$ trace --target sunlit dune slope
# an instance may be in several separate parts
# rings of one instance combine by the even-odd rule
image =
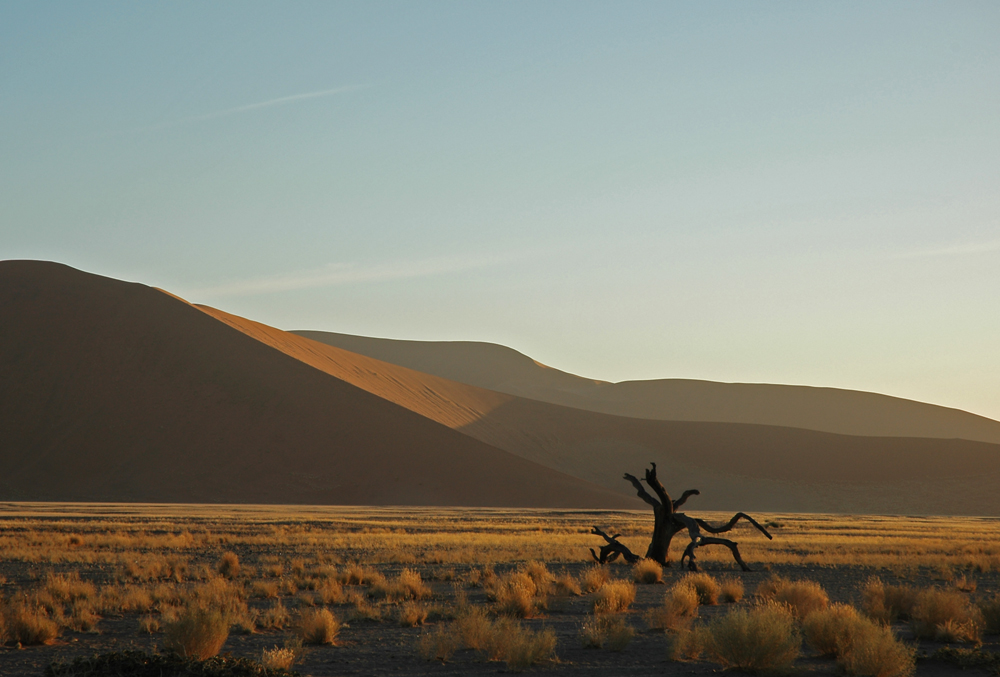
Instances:
[[[512,349],[491,343],[460,341],[411,341],[373,338],[319,331],[295,331],[299,335],[391,363],[479,387],[546,402],[615,415],[662,420],[749,423],[794,427],[842,434],[871,436],[953,438],[1000,443],[1000,422],[960,410],[873,393],[830,388],[765,384],[726,383],[683,379],[667,379],[613,383],[587,379],[543,365]]]
[[[630,499],[492,447],[320,371],[249,336],[160,291],[81,272],[60,264],[26,261],[0,261],[0,482],[2,500],[132,501],[592,507],[634,506]]]
[[[697,502],[702,508],[806,511],[998,514],[1000,503],[993,490],[1000,477],[1000,446],[961,440],[848,436],[776,426],[635,419],[590,412],[513,396],[461,384],[363,356],[206,307],[205,312],[308,364],[491,444],[553,468],[628,493],[631,487],[621,479],[625,470],[638,474],[648,461],[656,461],[671,491],[695,486],[704,492]]]

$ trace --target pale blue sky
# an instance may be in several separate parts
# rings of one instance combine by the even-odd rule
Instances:
[[[606,380],[678,377],[817,385],[869,390],[952,406],[1000,419],[1000,3],[703,3],[463,2],[450,3],[5,3],[0,6],[0,258],[51,258],[92,272],[161,286],[189,298],[288,329],[319,329],[397,338],[486,340],[510,345],[552,366]]]

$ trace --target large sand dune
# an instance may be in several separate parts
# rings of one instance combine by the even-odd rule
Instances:
[[[862,391],[789,385],[729,383],[683,379],[666,379],[612,383],[587,379],[540,364],[513,349],[490,343],[454,341],[411,341],[373,338],[317,331],[295,331],[299,335],[374,358],[463,383],[536,400],[614,415],[660,420],[747,423],[792,427],[850,435],[902,437],[956,438],[1000,444],[1000,422],[956,409]]]
[[[850,436],[778,426],[637,419],[590,412],[470,386],[370,358],[210,308],[204,311],[253,337],[334,376],[493,445],[542,464],[628,494],[632,489],[621,477],[626,470],[637,474],[650,460],[660,463],[661,476],[673,492],[696,486],[703,491],[696,505],[706,509],[904,513],[1000,514],[1000,499],[994,489],[1000,479],[1000,445],[962,440]]]
[[[630,499],[500,450],[323,372],[250,337],[175,298],[148,287],[87,274],[59,264],[25,261],[0,261],[0,473],[0,497],[7,500],[216,502],[591,507],[623,507],[636,505]]]

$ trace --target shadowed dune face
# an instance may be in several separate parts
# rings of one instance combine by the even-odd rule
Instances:
[[[238,331],[176,299],[148,287],[91,275],[58,264],[24,261],[0,262],[0,404],[4,435],[0,443],[0,493],[6,500],[49,500],[454,505],[564,507],[632,507],[635,503],[617,494],[538,465],[478,441],[324,373]]]
[[[750,509],[761,510],[979,514],[1000,512],[1000,500],[993,489],[1000,477],[1000,446],[961,440],[848,436],[793,428],[745,424],[649,420],[606,415],[503,394],[461,384],[333,347],[212,309],[203,310],[254,337],[353,384],[485,442],[541,464],[627,494],[633,490],[621,478],[623,471],[639,472],[650,460],[657,462],[670,491],[698,486],[703,492],[696,505],[704,509]]]
[[[964,411],[872,393],[829,388],[764,384],[724,383],[683,379],[668,379],[611,383],[591,380],[549,368],[510,348],[489,343],[408,341],[362,337],[326,332],[297,330],[296,334],[384,361],[472,385],[545,402],[619,416],[663,420],[762,424],[852,435],[900,437],[956,438],[1000,444],[1000,422]]]

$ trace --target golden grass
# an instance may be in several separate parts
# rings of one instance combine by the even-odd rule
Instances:
[[[635,636],[635,631],[621,615],[597,615],[589,617],[583,624],[580,633],[581,639],[585,648],[605,648],[614,652],[619,652],[624,650]]]
[[[240,572],[240,564],[238,556],[233,551],[226,551],[221,557],[216,566],[217,572],[223,577],[231,579],[236,578]]]
[[[571,574],[562,574],[554,579],[552,586],[552,590],[553,594],[563,596],[579,596],[582,592],[581,586]]]
[[[779,587],[775,593],[773,600],[778,603],[787,605],[797,619],[802,620],[810,613],[828,608],[830,598],[820,585],[813,581],[799,580],[797,581],[790,581]]]
[[[822,656],[838,657],[846,646],[846,642],[861,618],[857,610],[853,606],[842,604],[834,604],[825,609],[812,611],[804,619],[802,625],[803,633],[808,644]]]
[[[636,591],[635,585],[629,581],[615,580],[604,584],[593,596],[592,607],[595,614],[620,613],[627,611],[635,599]]]
[[[459,648],[460,644],[454,633],[444,626],[439,626],[432,631],[422,634],[418,643],[418,654],[426,660],[439,660],[446,663]]]
[[[837,661],[848,674],[863,677],[908,677],[915,672],[915,649],[907,646],[897,639],[890,628],[875,623],[864,618],[859,618]]]
[[[580,585],[581,591],[586,594],[594,592],[598,590],[611,579],[610,569],[607,565],[594,564],[587,568],[581,576]]]
[[[663,603],[659,606],[649,610],[645,616],[648,626],[653,629],[676,633],[690,629],[692,623],[698,614],[699,603],[697,594],[693,587],[686,585],[676,585],[664,595]]]
[[[496,577],[491,585],[486,588],[487,598],[494,603],[495,611],[501,615],[524,618],[536,615],[545,606],[544,592],[539,589],[535,581],[528,573],[518,570]]]
[[[745,597],[745,590],[743,582],[737,578],[727,577],[719,581],[720,589],[720,594],[719,599],[725,603],[738,603]]]
[[[647,559],[642,559],[633,566],[633,577],[636,583],[645,584],[656,584],[663,582],[663,571],[661,566],[653,560]]]
[[[297,657],[296,653],[293,649],[287,648],[276,647],[270,650],[266,649],[262,651],[260,662],[263,666],[269,670],[290,670],[296,662]]]
[[[177,619],[167,623],[164,629],[164,647],[177,653],[184,657],[199,660],[204,660],[218,654],[229,635],[229,621],[222,612],[196,605],[189,605]]]
[[[960,592],[933,588],[919,592],[912,614],[911,626],[915,636],[924,639],[935,639],[948,642],[979,642],[983,623],[979,610],[973,605],[967,595]]]
[[[715,605],[718,601],[721,590],[721,586],[715,578],[708,574],[699,572],[685,574],[676,585],[689,587],[695,591],[697,595],[699,604],[704,605]]]
[[[398,624],[403,627],[413,627],[424,624],[428,616],[428,609],[421,604],[414,602],[406,602],[401,607],[398,614]]]
[[[747,610],[733,610],[709,624],[705,632],[705,652],[714,661],[728,669],[733,668],[752,672],[784,670],[791,666],[800,653],[801,637],[796,627],[794,616],[785,606],[773,603],[764,603]]]
[[[46,611],[38,607],[33,607],[21,602],[17,602],[1,610],[4,618],[5,633],[9,641],[16,642],[26,646],[49,644],[55,641],[60,633],[60,628],[58,623],[50,617]]]
[[[899,620],[909,620],[917,603],[918,591],[910,586],[888,586],[879,577],[871,577],[863,585],[861,590],[862,608],[865,614],[874,619],[889,624]]]
[[[978,604],[978,608],[983,620],[983,633],[990,635],[995,635],[1000,634],[1000,594],[996,594],[992,598],[982,601]]]
[[[302,613],[299,625],[298,632],[304,644],[315,645],[331,645],[335,644],[341,628],[341,623],[329,610],[325,609],[308,610]]]

